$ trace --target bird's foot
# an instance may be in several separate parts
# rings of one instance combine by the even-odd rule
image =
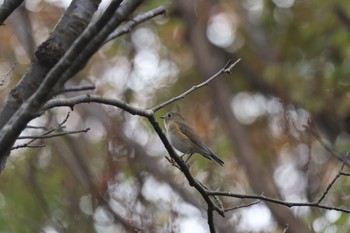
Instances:
[[[176,167],[179,168],[179,167],[174,159],[167,156],[165,156],[165,157],[171,165]]]

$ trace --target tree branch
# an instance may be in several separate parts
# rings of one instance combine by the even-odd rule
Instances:
[[[317,203],[318,204],[322,202],[322,201],[326,196],[331,188],[335,183],[337,179],[341,176],[342,176],[343,173],[342,172],[346,163],[347,159],[347,158],[349,155],[349,153],[347,153],[347,154],[344,158],[343,162],[340,169],[337,174],[332,180],[329,184],[326,189],[318,200]]]
[[[346,213],[350,213],[350,209],[341,208],[330,206],[318,204],[318,202],[317,201],[313,202],[290,202],[277,199],[269,197],[262,195],[241,194],[237,194],[228,192],[213,191],[210,191],[209,190],[208,195],[215,195],[220,196],[233,197],[241,199],[251,199],[260,200],[277,204],[285,206],[289,208],[294,207],[302,207],[300,206],[307,207],[314,207],[323,209],[334,210]]]
[[[25,1],[23,0],[5,0],[1,6],[0,9],[0,25],[4,25],[4,22],[12,13],[17,8]]]
[[[80,133],[86,132],[91,129],[89,128],[83,130],[71,131],[67,131],[61,132],[54,134],[50,134],[56,131],[60,131],[64,128],[65,128],[64,124],[65,124],[70,116],[70,112],[68,112],[63,120],[59,123],[58,123],[57,127],[50,129],[45,128],[47,127],[39,126],[27,126],[27,128],[36,129],[47,130],[40,135],[28,136],[21,136],[17,138],[20,139],[31,139],[31,140],[23,144],[22,144],[12,147],[11,151],[12,150],[13,150],[21,148],[38,148],[46,146],[44,145],[30,145],[34,142],[39,139],[43,139],[56,137],[66,135]]]
[[[51,67],[60,59],[63,54],[87,26],[97,8],[99,0],[93,0],[89,1],[81,0],[74,0],[70,5],[63,16],[60,20],[57,25],[51,33],[49,38],[37,48],[36,54],[36,58],[32,63],[15,88],[11,90],[10,94],[0,114],[0,129],[2,129],[23,103],[24,101],[28,100],[39,87]]]
[[[26,106],[28,108],[28,100],[43,82],[43,80],[51,67],[58,61],[66,50],[81,33],[89,23],[94,13],[97,9],[100,0],[93,0],[89,1],[81,0],[74,0],[70,5],[63,16],[46,41],[39,46],[35,54],[37,59],[34,60],[19,82],[14,89],[12,89],[0,114],[0,135],[3,136],[0,140],[0,173],[4,167],[11,148],[18,136],[32,117],[26,115],[24,120],[19,125],[18,114],[15,119],[14,117],[19,108],[24,107],[24,101],[27,101]],[[43,100],[39,101],[35,101],[39,104],[46,101]],[[32,114],[34,109],[32,109],[26,114]],[[12,125],[16,122],[17,126],[13,128]],[[50,86],[48,90],[53,89]]]
[[[80,96],[74,97],[67,99],[56,99],[48,101],[42,108],[42,112],[52,108],[57,107],[69,107],[73,109],[75,105],[83,103],[98,103],[112,106],[117,107],[128,112],[133,115],[148,116],[150,113],[146,110],[144,110],[134,107],[123,101],[114,99],[106,98],[97,95],[93,95],[88,94]]]
[[[215,233],[216,232],[214,223],[213,212],[214,210],[212,205],[208,205],[207,215],[209,228],[211,233]]]
[[[83,86],[72,87],[68,87],[61,90],[56,94],[58,94],[70,92],[77,92],[82,91],[93,90],[97,87],[94,85],[81,85]]]
[[[310,117],[307,122],[303,127],[307,133],[308,133],[314,137],[323,147],[323,148],[336,158],[338,160],[344,162],[349,166],[349,162],[345,160],[345,161],[343,160],[344,156],[339,153],[326,144],[322,139],[313,120]],[[345,157],[347,157],[346,155]]]
[[[15,61],[10,68],[10,70],[4,74],[4,75],[0,82],[0,86],[3,86],[6,81],[11,73],[14,69],[17,63]]]
[[[324,199],[334,184],[337,179],[341,176],[346,176],[350,175],[350,174],[342,172],[343,169],[346,163],[345,162],[349,153],[344,159],[344,160],[337,174],[332,180],[327,187],[318,200],[313,202],[290,202],[264,196],[263,194],[261,195],[238,194],[228,192],[214,191],[208,191],[207,194],[212,196],[213,195],[220,196],[233,197],[243,199],[251,199],[260,200],[277,204],[285,206],[289,208],[294,207],[300,206],[309,207],[314,207],[323,209],[334,210],[346,213],[350,213],[350,209],[341,208],[325,205],[320,204]]]
[[[54,134],[44,135],[40,135],[24,136],[19,136],[18,139],[44,139],[56,137],[67,135],[75,134],[80,133],[85,133],[89,131],[90,129],[91,128],[86,128],[86,129],[71,131],[67,131]]]
[[[236,62],[228,61],[228,62],[224,67],[211,77],[205,81],[199,84],[194,86],[180,95],[175,97],[160,104],[152,108],[152,111],[155,112],[164,107],[180,99],[184,98],[191,93],[196,90],[202,87],[207,85],[215,79],[219,77],[221,75],[225,73],[231,74],[231,71],[233,68],[241,59],[240,58],[235,61]]]
[[[234,207],[225,209],[225,212],[227,212],[243,208],[249,207],[260,203],[262,201],[258,200],[260,201],[255,201],[247,204],[241,205]]]
[[[164,15],[166,12],[166,10],[164,6],[161,6],[157,8],[142,14],[138,15],[129,21],[124,25],[121,27],[117,29],[107,37],[107,39],[103,42],[102,46],[120,36],[130,32],[133,29],[138,25],[155,17],[159,15]]]
[[[43,104],[45,102],[50,98],[55,91],[60,90],[64,83],[83,67],[91,56],[94,54],[103,42],[112,31],[116,27],[126,20],[130,13],[134,11],[144,0],[132,0],[126,1],[115,11],[121,0],[113,1],[99,20],[86,30],[83,33],[73,44],[65,54],[46,76],[46,77],[37,90],[28,100],[24,102],[14,115],[10,118],[5,127],[2,128],[0,132],[0,159],[5,159],[8,155],[14,142],[29,121],[35,117]],[[2,162],[2,167],[5,165]]]

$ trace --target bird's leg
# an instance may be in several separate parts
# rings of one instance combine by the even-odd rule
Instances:
[[[179,168],[179,166],[177,165],[175,160],[174,159],[167,156],[165,156],[165,157],[171,165],[176,167]]]
[[[192,152],[186,160],[185,163],[186,164],[189,159],[190,159],[193,154]]]
[[[179,157],[182,159],[183,159],[184,156],[188,154],[185,153]]]

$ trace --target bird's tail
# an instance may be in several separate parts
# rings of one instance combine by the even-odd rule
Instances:
[[[225,165],[224,164],[224,161],[222,160],[213,152],[207,147],[205,145],[205,149],[206,149],[208,153],[208,157],[207,158],[211,160],[212,159],[216,162],[221,166]]]
[[[210,157],[221,166],[225,165],[224,164],[224,161],[222,160],[216,155],[211,151]]]
[[[210,160],[213,160],[221,166],[225,165],[224,164],[224,161],[222,160],[212,151],[205,145],[203,144],[198,145],[200,146],[199,149],[200,147],[200,151],[199,153],[205,157]]]

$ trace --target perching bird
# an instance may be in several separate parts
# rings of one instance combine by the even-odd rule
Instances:
[[[195,153],[200,154],[210,160],[213,160],[223,167],[224,162],[207,147],[201,140],[198,135],[193,128],[188,125],[184,119],[179,113],[173,112],[168,112],[167,114],[161,117],[164,121],[168,138],[173,147],[179,151],[185,154],[189,154],[190,156],[186,161]]]

